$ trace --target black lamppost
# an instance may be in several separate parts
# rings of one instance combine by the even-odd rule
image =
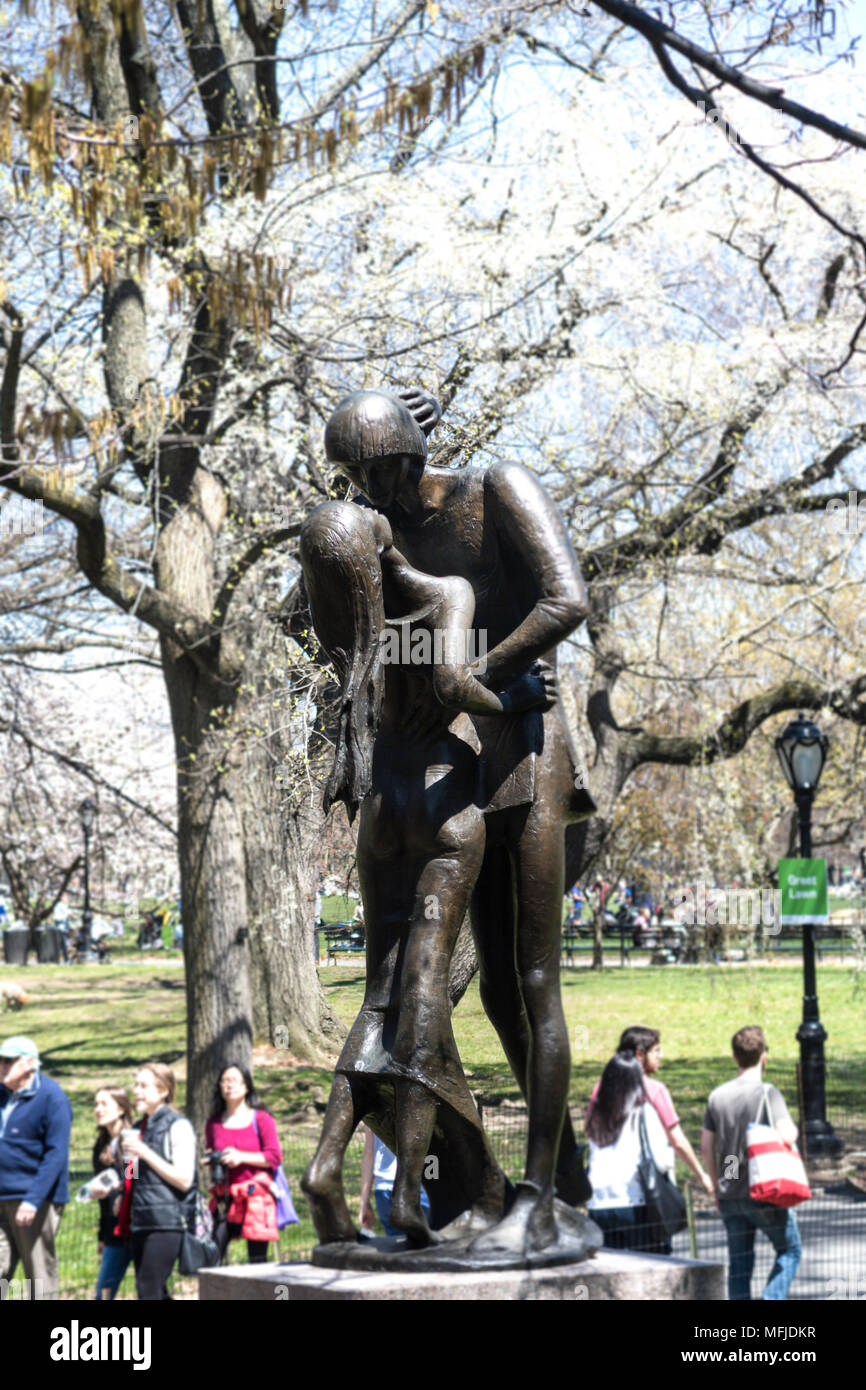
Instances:
[[[802,1021],[796,1035],[800,1045],[801,1072],[803,1096],[802,1135],[808,1157],[836,1156],[843,1146],[825,1116],[825,1062],[824,1045],[827,1035],[819,1017],[816,981],[813,923],[808,921],[803,924],[804,993]],[[787,780],[794,793],[798,814],[801,858],[812,858],[811,829],[812,805],[829,746],[829,740],[812,721],[800,713],[775,740],[776,751]]]
[[[87,797],[79,806],[79,813],[84,839],[84,904],[82,918],[82,936],[77,958],[80,963],[94,963],[98,961],[98,955],[93,946],[91,938],[91,929],[92,917],[89,894],[89,843],[95,820],[97,808],[95,802]]]

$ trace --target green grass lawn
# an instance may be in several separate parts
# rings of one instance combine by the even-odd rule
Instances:
[[[762,1025],[770,1043],[769,1080],[776,1069],[781,1085],[789,1085],[799,1053],[795,1035],[802,1007],[802,967],[775,963],[769,965],[613,968],[596,973],[587,968],[562,971],[563,1004],[571,1040],[573,1072],[572,1099],[585,1101],[625,1027],[642,1022],[661,1031],[664,1060],[660,1076],[671,1089],[687,1128],[699,1128],[708,1091],[733,1074],[729,1042],[735,1030],[749,1022]],[[849,966],[822,965],[818,974],[821,1016],[828,1033],[828,1105],[849,1108],[866,1095],[866,988]],[[454,1014],[455,1037],[471,1084],[492,1099],[517,1098],[519,1092],[506,1065],[497,1038],[482,1009],[475,980]],[[363,995],[363,971],[336,966],[319,972],[336,1010],[347,1023],[355,1017]]]
[[[664,1059],[661,1077],[671,1089],[688,1135],[696,1142],[707,1092],[734,1073],[728,1050],[732,1033],[745,1023],[761,1023],[771,1043],[769,1078],[777,1080],[795,1107],[794,1067],[798,1051],[795,1035],[801,1008],[802,972],[798,965],[775,963],[766,965],[639,968],[563,971],[562,998],[572,1044],[572,1102],[582,1108],[623,1027],[640,1022],[661,1029]],[[93,1137],[92,1099],[100,1084],[131,1085],[136,1068],[149,1059],[173,1064],[180,1076],[179,1106],[185,1097],[183,968],[158,955],[100,967],[0,967],[0,978],[23,982],[32,1001],[23,1013],[3,1016],[2,1033],[25,1032],[38,1042],[46,1071],[67,1090],[75,1110],[71,1158],[76,1187],[88,1170]],[[302,1224],[282,1233],[281,1259],[308,1252],[315,1239],[299,1184],[300,1175],[313,1149],[330,1081],[329,1067],[280,1064],[279,1052],[264,1048],[256,1075],[262,1104],[276,1116],[285,1151],[285,1164]],[[828,1114],[863,1112],[866,1092],[865,987],[850,966],[823,964],[819,970],[820,1013],[828,1032]],[[454,1014],[455,1036],[471,1085],[490,1109],[519,1096],[473,982]],[[96,1274],[95,1208],[72,1204],[64,1217],[60,1242],[64,1288],[86,1295]],[[364,970],[353,965],[321,969],[320,978],[337,1013],[348,1024],[355,1017],[363,995]],[[359,1189],[361,1144],[358,1138],[347,1156],[346,1187],[354,1207]],[[243,1246],[237,1241],[232,1256],[244,1258]]]
[[[328,925],[339,922],[352,922],[358,900],[341,895],[330,895],[322,899],[321,917],[323,922]]]

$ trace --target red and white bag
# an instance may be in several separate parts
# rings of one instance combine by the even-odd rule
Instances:
[[[747,1146],[750,1199],[785,1208],[792,1207],[810,1199],[811,1193],[803,1162],[796,1149],[782,1140],[772,1123],[762,1123],[762,1115],[766,1108],[768,1120],[773,1121],[766,1084],[762,1089],[762,1097],[755,1121],[747,1126]]]

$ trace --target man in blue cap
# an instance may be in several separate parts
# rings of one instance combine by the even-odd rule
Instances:
[[[21,1259],[33,1298],[49,1300],[58,1298],[58,1279],[55,1243],[64,1204],[68,1201],[68,1168],[72,1107],[60,1085],[41,1073],[38,1049],[30,1038],[15,1035],[0,1046],[0,1279],[10,1279]]]

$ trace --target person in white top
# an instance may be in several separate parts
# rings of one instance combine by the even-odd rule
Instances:
[[[656,1164],[673,1178],[674,1156],[658,1114],[645,1092],[642,1066],[633,1054],[617,1053],[606,1066],[586,1123],[586,1134],[590,1144],[588,1177],[594,1192],[587,1205],[593,1219],[604,1232],[604,1243],[608,1248],[639,1250],[650,1253],[670,1254],[670,1245],[664,1233],[652,1228],[639,1174],[639,1163],[641,1154],[640,1121],[643,1116],[649,1146]]]
[[[63,892],[55,905],[53,912],[53,924],[60,934],[60,950],[63,963],[68,963],[68,936],[70,928],[70,913],[68,892]]]
[[[360,1221],[362,1229],[370,1235],[375,1233],[377,1213],[387,1237],[401,1237],[404,1233],[392,1225],[390,1219],[392,1198],[397,1166],[397,1156],[364,1124],[365,1142],[361,1173]],[[420,1194],[420,1204],[429,1218],[430,1209],[429,1199],[422,1186]],[[371,1195],[375,1203],[375,1213],[371,1204]]]
[[[121,1130],[121,1153],[125,1159],[136,1159],[120,1208],[116,1235],[130,1234],[138,1299],[145,1301],[169,1299],[167,1280],[180,1251],[188,1213],[183,1199],[196,1185],[196,1138],[191,1122],[172,1108],[177,1081],[171,1067],[153,1061],[140,1067],[133,1086],[135,1103],[143,1117],[139,1131],[131,1127]]]

